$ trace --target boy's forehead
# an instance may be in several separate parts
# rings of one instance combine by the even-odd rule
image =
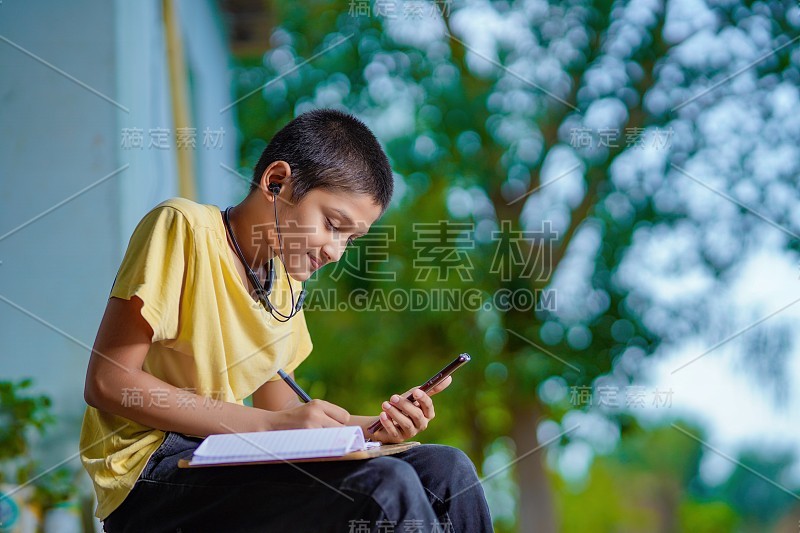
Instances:
[[[361,227],[368,227],[372,225],[380,215],[381,209],[379,205],[368,195],[342,191],[336,191],[321,189],[314,189],[307,194],[314,197],[315,203],[324,208],[340,216],[343,220],[350,219],[353,225]]]

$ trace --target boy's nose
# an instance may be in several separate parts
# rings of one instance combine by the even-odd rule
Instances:
[[[343,254],[346,245],[342,246],[339,241],[334,241],[322,247],[322,255],[321,259],[326,263],[331,262],[338,262]]]

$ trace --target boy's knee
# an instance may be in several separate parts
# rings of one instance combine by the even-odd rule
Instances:
[[[378,490],[384,486],[403,492],[420,490],[418,491],[422,492],[422,486],[418,476],[414,468],[406,462],[395,458],[387,457],[381,457],[369,461],[369,465],[361,479],[362,484],[366,481],[367,485],[366,489],[373,491]]]
[[[396,524],[412,519],[428,522],[435,517],[424,488],[415,469],[407,463],[397,458],[381,457],[369,461],[360,471],[358,475],[347,480],[342,489],[362,495],[361,511],[364,515],[357,518],[376,521],[383,520]],[[366,504],[364,499],[369,500],[372,505]]]
[[[477,478],[477,471],[472,461],[460,448],[445,445],[431,444],[427,446],[425,461],[430,465],[435,466],[440,476],[456,479],[472,479]]]

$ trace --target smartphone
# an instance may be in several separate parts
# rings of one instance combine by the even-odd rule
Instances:
[[[459,368],[471,360],[469,353],[463,353],[458,356],[438,373],[423,384],[420,388],[423,392],[427,392],[434,388],[446,378],[455,372]],[[410,401],[413,401],[413,395],[410,395],[406,398]]]
[[[420,388],[424,392],[428,392],[461,367],[470,361],[472,357],[467,353],[462,353],[440,371],[424,383]],[[369,426],[368,431],[373,434],[378,428],[382,427],[380,420],[379,420]],[[419,405],[413,397],[413,394],[409,394],[406,398],[407,400],[415,403],[415,405]]]

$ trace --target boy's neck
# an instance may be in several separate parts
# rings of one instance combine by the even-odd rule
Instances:
[[[249,196],[239,204],[234,206],[229,213],[231,228],[244,257],[251,269],[257,271],[271,259],[275,254],[267,239],[271,232],[267,226],[270,225],[274,227],[274,220],[265,220],[252,201],[252,196]],[[228,235],[228,240],[235,254],[235,248]]]

